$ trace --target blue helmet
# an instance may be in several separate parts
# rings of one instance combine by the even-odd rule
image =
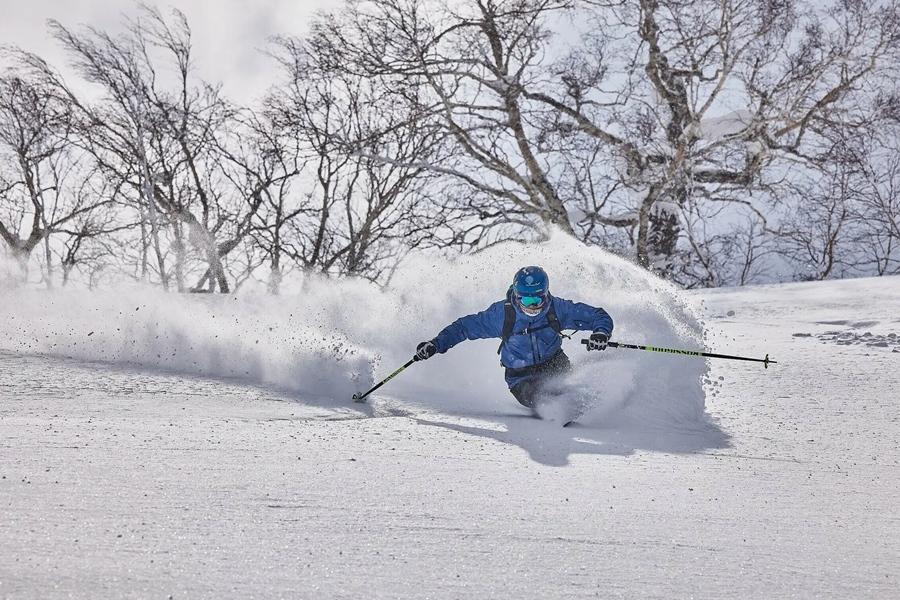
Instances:
[[[514,276],[512,288],[513,294],[522,309],[534,310],[542,308],[548,297],[549,291],[549,279],[547,274],[540,266],[528,266],[520,269]]]

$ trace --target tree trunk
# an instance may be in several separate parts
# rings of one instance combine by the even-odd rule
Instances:
[[[138,130],[138,142],[137,146],[141,155],[139,159],[141,163],[141,176],[142,180],[141,185],[142,193],[148,208],[151,233],[151,241],[156,257],[163,289],[168,291],[169,287],[168,277],[159,238],[158,213],[157,214],[155,197],[151,180],[151,176],[143,143],[142,131]]]
[[[43,240],[44,250],[44,255],[46,263],[46,286],[48,290],[53,289],[53,270],[52,253],[50,245],[50,235],[45,235]]]
[[[280,221],[281,212],[280,207],[276,216],[276,225],[274,235],[273,245],[271,251],[270,271],[268,285],[268,292],[272,295],[279,295],[282,276],[280,262],[281,256]]]
[[[176,220],[173,225],[175,260],[175,274],[177,290],[180,294],[185,292],[184,275],[184,267],[186,255],[186,244],[182,227]]]

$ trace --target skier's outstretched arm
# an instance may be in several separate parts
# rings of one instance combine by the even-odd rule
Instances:
[[[584,303],[576,302],[556,297],[556,312],[562,329],[572,329],[578,331],[591,331],[595,333],[603,333],[609,338],[612,334],[614,325],[611,316],[602,308],[592,306]]]
[[[417,349],[416,355],[420,360],[424,360],[436,353],[443,353],[464,340],[469,340],[501,337],[504,317],[503,301],[493,304],[485,310],[477,313],[461,317],[446,327],[432,340],[420,343]]]

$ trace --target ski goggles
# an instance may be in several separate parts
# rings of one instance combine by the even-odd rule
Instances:
[[[519,296],[518,299],[522,306],[531,308],[532,307],[540,307],[546,301],[546,297],[542,295],[536,296],[528,295],[523,296]]]

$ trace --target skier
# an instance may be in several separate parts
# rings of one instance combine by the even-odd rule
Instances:
[[[613,320],[604,309],[552,296],[549,292],[549,279],[546,272],[539,266],[526,266],[517,271],[505,299],[494,303],[482,312],[461,317],[445,328],[433,339],[418,344],[415,356],[417,360],[426,360],[437,353],[444,353],[465,339],[501,338],[499,350],[501,364],[505,369],[505,379],[510,391],[520,404],[533,410],[543,386],[553,378],[569,371],[572,365],[562,348],[562,329],[592,330],[587,350],[605,350],[613,329]]]

